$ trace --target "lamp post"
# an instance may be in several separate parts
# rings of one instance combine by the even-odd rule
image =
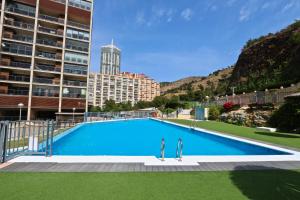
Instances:
[[[23,103],[19,103],[18,106],[20,110],[19,119],[20,122],[22,118],[22,109],[24,106],[24,104]]]
[[[257,105],[258,102],[257,91],[254,91],[255,95],[255,101]]]
[[[265,89],[265,94],[264,103],[266,104],[267,103],[267,99],[268,89]]]
[[[75,107],[71,110],[73,110],[73,125],[74,123],[75,118],[75,114],[76,108]]]
[[[207,96],[205,97],[207,101],[207,104],[209,104],[209,98],[211,97]]]

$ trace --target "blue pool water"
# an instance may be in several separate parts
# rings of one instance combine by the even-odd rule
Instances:
[[[283,155],[288,153],[250,144],[218,136],[203,132],[193,130],[149,119],[133,120],[110,122],[86,124],[74,131],[57,140],[53,145],[53,155],[104,155],[127,156],[153,156],[160,157],[161,138],[165,138],[165,157],[173,158],[176,154],[176,150],[177,142],[180,137],[183,141],[183,155]]]

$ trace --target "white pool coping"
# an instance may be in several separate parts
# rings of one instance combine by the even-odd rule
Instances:
[[[280,147],[249,140],[233,136],[231,136],[208,130],[199,128],[193,128],[195,131],[200,131],[219,136],[243,142],[272,149],[289,153],[292,155],[250,155],[228,156],[224,155],[220,156],[183,156],[182,162],[174,158],[165,158],[164,162],[161,159],[154,156],[53,156],[49,157],[41,156],[21,156],[13,159],[8,162],[13,163],[143,163],[147,166],[196,166],[200,165],[205,162],[271,162],[294,161],[300,161],[300,152]],[[55,140],[55,141],[77,129],[84,124],[81,124],[67,131],[63,135],[59,135]],[[151,119],[178,126],[186,128],[190,128],[191,127],[175,123],[152,118]],[[93,122],[86,122],[89,123],[99,123],[117,121],[124,121],[124,119],[120,120],[112,120]],[[125,119],[128,120],[135,120],[133,119]]]

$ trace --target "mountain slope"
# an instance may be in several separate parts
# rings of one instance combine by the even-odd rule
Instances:
[[[187,94],[192,91],[195,91],[209,89],[209,93],[215,95],[223,95],[229,92],[231,87],[237,87],[237,92],[245,92],[275,88],[279,88],[281,86],[287,86],[293,83],[300,82],[300,21],[297,21],[284,29],[274,34],[271,33],[266,36],[250,40],[247,42],[238,58],[237,63],[232,67],[216,71],[212,74],[206,77],[191,77],[170,83],[160,85],[161,87],[162,93],[166,95],[176,95]]]
[[[300,22],[299,20],[276,34],[270,34],[255,40],[250,40],[244,48],[238,59],[231,76],[229,86],[237,86],[238,91],[245,91],[262,90],[269,88],[280,87],[281,85],[286,86],[292,83],[299,82],[300,80]]]

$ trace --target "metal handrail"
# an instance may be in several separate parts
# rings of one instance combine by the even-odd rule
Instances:
[[[29,16],[34,17],[35,15],[35,11],[33,10],[27,9],[23,9],[16,7],[10,7],[12,6],[6,8],[6,10],[10,12],[18,13],[20,14]]]
[[[165,142],[164,138],[162,138],[161,145],[161,153],[160,151],[161,155],[161,161],[165,161]]]
[[[180,159],[177,161],[182,161],[182,156],[183,146],[183,142],[181,138],[179,138],[178,141],[176,151],[176,158]]]

